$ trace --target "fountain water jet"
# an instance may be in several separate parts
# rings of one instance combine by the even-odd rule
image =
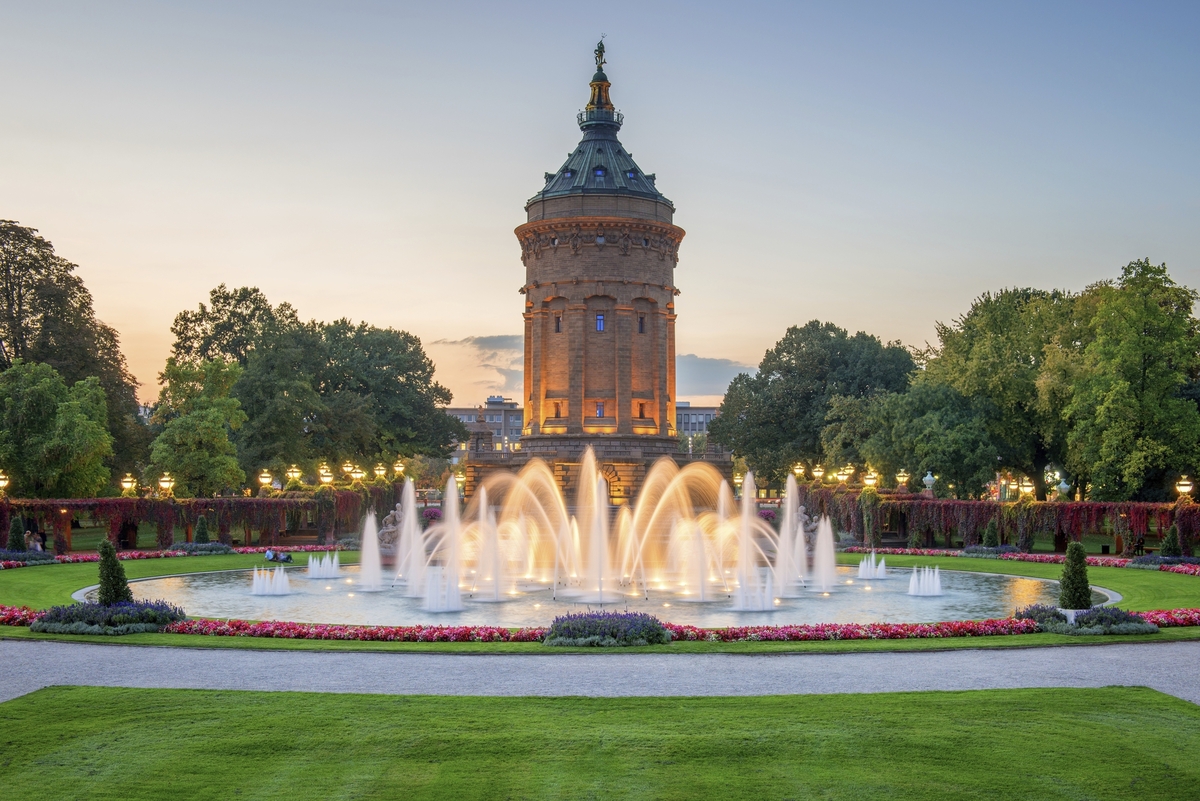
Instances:
[[[287,574],[282,566],[278,566],[273,571],[269,568],[254,568],[251,595],[268,595],[277,596],[290,594],[290,588]]]
[[[338,554],[335,550],[332,554],[328,552],[314,559],[314,554],[309,554],[306,574],[309,579],[324,579],[337,578],[340,566]]]
[[[910,578],[908,596],[943,596],[939,568],[935,565],[933,568],[925,567],[914,568]]]
[[[448,481],[443,504],[443,518],[435,533],[440,536],[429,559],[425,574],[425,611],[444,612],[461,611],[463,607],[460,588],[462,532],[459,514],[459,506],[456,482],[452,478]]]
[[[860,579],[876,580],[887,579],[887,574],[886,567],[884,558],[880,558],[877,564],[875,560],[876,554],[873,549],[868,556],[863,558],[859,564],[857,576]]]
[[[361,590],[367,592],[374,592],[382,590],[382,566],[378,535],[378,528],[374,512],[368,514],[365,520],[363,529],[360,562],[360,576],[359,585]]]
[[[828,517],[824,516],[819,520],[816,544],[813,559],[813,574],[810,589],[821,592],[831,592],[837,584],[836,567],[836,558],[832,525]]]

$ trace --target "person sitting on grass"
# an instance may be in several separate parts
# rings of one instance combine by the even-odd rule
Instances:
[[[280,553],[268,548],[265,554],[266,561],[287,562],[292,562],[293,560],[290,554]]]

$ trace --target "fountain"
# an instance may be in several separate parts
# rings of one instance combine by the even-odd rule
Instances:
[[[825,593],[831,592],[837,586],[836,559],[832,526],[827,517],[822,517],[818,525],[817,538],[813,558],[813,568],[810,586],[810,590]]]
[[[781,597],[798,597],[805,580],[807,556],[807,546],[804,525],[806,518],[801,507],[799,507],[797,482],[794,476],[788,475],[786,482],[786,491],[780,523],[774,568],[775,572],[775,584]]]
[[[273,571],[269,568],[254,568],[251,595],[269,595],[273,596],[288,595],[290,591],[288,576],[283,567],[279,566]]]
[[[433,553],[427,561],[425,571],[425,596],[424,610],[431,612],[446,612],[461,611],[463,607],[460,588],[462,541],[463,534],[460,522],[456,482],[452,479],[447,483],[442,522],[426,533],[434,538],[435,544]]]
[[[747,473],[744,479],[740,519],[737,525],[736,536],[738,560],[737,565],[737,585],[734,595],[734,609],[738,611],[765,611],[775,608],[773,589],[773,572],[755,536],[761,533],[772,534],[757,515],[757,494],[752,473]],[[767,528],[767,532],[760,532],[762,528]]]
[[[340,571],[339,554],[335,551],[331,553],[327,552],[322,556],[314,558],[314,554],[309,554],[306,574],[309,579],[327,579],[336,578]]]
[[[396,572],[393,583],[404,583],[406,587],[406,594],[411,597],[423,597],[427,558],[425,536],[420,526],[417,513],[414,481],[410,478],[405,481],[402,493],[402,500],[396,509],[395,515],[398,531],[395,548],[396,562]]]
[[[914,568],[910,578],[908,596],[943,596],[939,568],[936,566],[932,568],[926,567]]]
[[[880,558],[877,564],[875,560],[876,554],[873,549],[869,555],[861,560],[858,569],[857,577],[860,579],[877,580],[886,579],[887,575],[886,567],[884,558]]]
[[[360,590],[368,592],[376,592],[382,590],[382,569],[381,556],[378,537],[378,529],[375,515],[372,511],[366,517],[362,534],[360,560],[361,564],[359,586]]]

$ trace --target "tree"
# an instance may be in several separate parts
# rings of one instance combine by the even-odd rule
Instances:
[[[1062,464],[1065,456],[1065,422],[1061,413],[1066,399],[1045,391],[1047,387],[1041,384],[1048,346],[1061,342],[1064,329],[1069,329],[1074,301],[1073,295],[1025,288],[986,293],[975,300],[967,313],[950,324],[937,324],[940,345],[926,354],[925,379],[954,388],[959,394],[988,409],[986,420],[987,431],[1000,461],[992,467],[1011,467],[1031,477],[1038,500],[1046,498],[1044,474],[1050,463]]]
[[[24,536],[24,523],[22,519],[19,515],[15,515],[11,518],[7,542],[7,550],[12,551],[23,551],[27,550]]]
[[[170,330],[175,337],[172,354],[178,362],[194,364],[214,360],[233,361],[245,366],[267,327],[279,327],[298,322],[294,309],[287,303],[273,308],[263,293],[256,287],[243,287],[231,290],[222,284],[210,291],[209,306],[201,303],[196,311],[182,311],[176,317]]]
[[[878,405],[891,394],[885,393],[866,397],[834,396],[830,398],[824,426],[821,432],[821,446],[825,463],[832,466],[853,465],[860,469],[868,465],[868,461],[862,453],[862,446],[878,429]]]
[[[899,343],[882,344],[878,338],[860,332],[852,336],[834,325],[813,320],[802,327],[791,327],[776,346],[766,353],[755,376],[740,374],[730,384],[718,415],[709,428],[710,437],[744,458],[755,473],[769,480],[782,481],[795,462],[813,464],[821,460],[821,435],[831,397],[868,397],[876,393],[904,391],[915,365],[911,356]]]
[[[203,362],[194,366],[178,364],[173,357],[160,377],[164,385],[153,419],[164,426],[152,445],[149,470],[152,477],[167,471],[174,477],[178,495],[210,496],[227,489],[238,488],[245,481],[245,474],[238,465],[235,447],[229,438],[247,419],[236,398],[229,397],[230,390],[242,372],[238,364],[218,360]]]
[[[205,517],[202,514],[196,521],[193,538],[195,543],[202,544],[210,542],[210,537],[208,529],[208,525]]]
[[[1177,558],[1183,556],[1178,529],[1176,524],[1172,524],[1163,538],[1161,543],[1160,554],[1163,557],[1172,557]]]
[[[1196,377],[1200,341],[1192,312],[1198,293],[1171,281],[1165,265],[1153,265],[1145,259],[1129,263],[1115,283],[1101,283],[1087,289],[1093,311],[1086,323],[1091,338],[1076,361],[1071,396],[1063,415],[1071,426],[1067,438],[1069,467],[1090,480],[1092,497],[1098,500],[1164,500],[1173,474],[1193,472],[1200,454],[1200,409],[1183,393]]]
[[[94,496],[107,482],[110,474],[105,462],[112,454],[112,438],[105,427],[106,405],[104,393],[95,377],[77,382],[70,389],[50,365],[26,363],[18,358],[0,377],[0,462],[10,468],[13,494],[20,496],[65,498]]]
[[[119,560],[115,548],[107,538],[101,539],[98,549],[100,558],[99,565],[99,581],[98,600],[101,605],[107,606],[124,602],[133,602],[133,597],[123,567]]]
[[[1060,591],[1059,604],[1060,608],[1076,610],[1092,608],[1091,593],[1087,572],[1086,553],[1082,544],[1078,542],[1071,542],[1068,546],[1060,583]]]
[[[109,467],[120,472],[132,471],[144,457],[150,437],[138,414],[137,382],[129,372],[115,330],[96,319],[90,294],[74,271],[77,266],[55,254],[53,246],[31,228],[0,219],[0,370],[8,370],[17,359],[50,364],[69,386],[88,377],[96,377],[106,396],[106,427],[113,438],[113,452],[108,461]]]

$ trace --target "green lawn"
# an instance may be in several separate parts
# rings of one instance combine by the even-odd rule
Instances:
[[[1200,782],[1200,765],[1191,756],[1200,746],[1200,707],[1145,688],[1075,689],[733,698],[638,698],[634,699],[421,697],[56,687],[1,704],[0,782],[6,801],[61,799],[464,799],[809,799],[1192,799]]]
[[[640,650],[673,653],[759,653],[875,651],[910,651],[967,648],[1002,648],[1056,645],[1104,645],[1129,640],[1142,643],[1200,639],[1200,629],[1167,629],[1158,634],[1129,637],[1084,638],[1045,634],[983,638],[953,638],[920,640],[789,643],[726,643],[680,642]],[[431,651],[461,653],[550,653],[540,644],[500,643],[385,643],[238,638],[156,634],[85,638],[62,635],[35,635],[24,628],[0,627],[0,637],[28,639],[56,639],[76,642],[248,649],[348,651]],[[1120,605],[1131,610],[1200,607],[1200,578],[1160,572],[1112,568],[1089,568],[1091,583],[1119,591],[1124,597]],[[70,602],[72,592],[97,582],[97,566],[93,563],[66,565],[51,565],[0,571],[0,604],[25,605],[41,608]],[[226,555],[218,556],[123,561],[130,579],[180,573],[247,568],[265,563],[260,555]],[[938,564],[943,568],[1057,579],[1062,566],[986,559],[887,556],[888,563],[895,567]],[[855,565],[862,556],[842,553],[839,562]],[[342,552],[342,563],[356,563],[357,552]],[[553,654],[567,653],[575,649],[554,649]]]

